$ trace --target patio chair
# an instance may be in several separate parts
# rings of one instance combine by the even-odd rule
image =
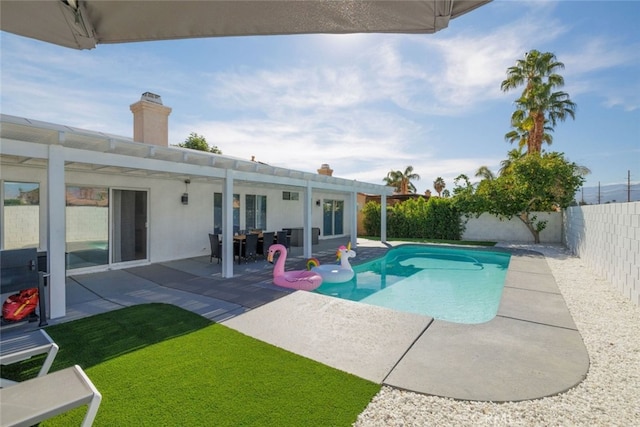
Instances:
[[[0,418],[2,426],[32,426],[75,408],[88,405],[87,412],[81,425],[85,427],[91,426],[97,414],[102,398],[101,394],[79,366],[75,366],[60,370],[44,376],[34,378],[0,389]]]
[[[290,246],[290,239],[287,232],[287,231],[282,230],[284,231],[278,231],[276,236],[277,242],[277,243],[282,245],[286,247],[288,249]]]
[[[261,240],[259,240],[258,245],[258,253],[266,259],[268,252],[269,248],[274,242],[275,232],[263,232],[262,236],[263,236]]]
[[[247,263],[251,257],[254,261],[258,261],[256,257],[257,253],[258,235],[256,234],[247,234],[242,244],[241,256]]]
[[[218,259],[219,264],[222,257],[222,245],[218,234],[213,234],[209,233],[209,237],[211,249],[210,262],[211,262],[214,257]]]

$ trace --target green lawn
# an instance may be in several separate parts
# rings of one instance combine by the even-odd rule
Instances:
[[[146,304],[49,327],[47,331],[60,346],[52,371],[76,364],[81,365],[104,397],[94,425],[99,426],[188,426],[347,426],[353,424],[357,416],[380,389],[379,385],[321,364],[241,334],[222,325],[212,323],[195,314],[167,304]],[[35,376],[38,368],[37,360],[3,367],[2,377],[18,379]],[[85,411],[83,407],[43,423],[42,426],[60,426],[79,425]]]

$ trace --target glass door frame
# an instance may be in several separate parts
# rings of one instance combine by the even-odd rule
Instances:
[[[150,235],[149,231],[150,191],[148,188],[134,188],[110,187],[110,201],[109,240],[109,265],[115,265],[120,266],[146,264],[150,261]],[[145,193],[145,210],[144,227],[145,235],[144,239],[145,249],[145,258],[120,261],[115,261],[116,242],[121,240],[116,239],[116,232],[119,228],[115,221],[121,219],[121,215],[116,212],[118,202],[116,202],[116,192],[124,192]],[[136,205],[134,205],[134,222],[136,222]],[[135,236],[133,242],[134,246],[136,242]],[[134,223],[134,233],[136,232]]]

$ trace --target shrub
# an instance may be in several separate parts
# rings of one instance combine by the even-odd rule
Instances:
[[[365,229],[366,234],[370,236],[380,236],[381,214],[381,204],[371,201],[367,202],[363,208],[363,225]]]
[[[432,197],[426,202],[424,198],[420,197],[416,199],[410,199],[388,207],[387,212],[387,237],[392,238],[412,238],[433,239],[460,240],[464,227],[458,210],[450,199]],[[368,202],[363,209],[364,218],[363,223],[367,235],[380,236],[380,228],[381,206],[375,202]]]

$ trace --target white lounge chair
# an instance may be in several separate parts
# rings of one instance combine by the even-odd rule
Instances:
[[[87,412],[82,423],[82,427],[88,427],[92,425],[98,410],[102,396],[81,368],[78,365],[43,376],[38,377],[0,389],[0,425],[4,427],[11,427],[32,426],[40,422],[81,406],[88,405]]]
[[[38,374],[39,377],[46,375],[51,367],[59,348],[58,346],[45,331],[41,329],[25,333],[19,333],[3,332],[0,341],[0,364],[7,365],[25,360],[37,355],[44,354],[48,354]],[[0,378],[0,387],[7,387],[15,382]]]

